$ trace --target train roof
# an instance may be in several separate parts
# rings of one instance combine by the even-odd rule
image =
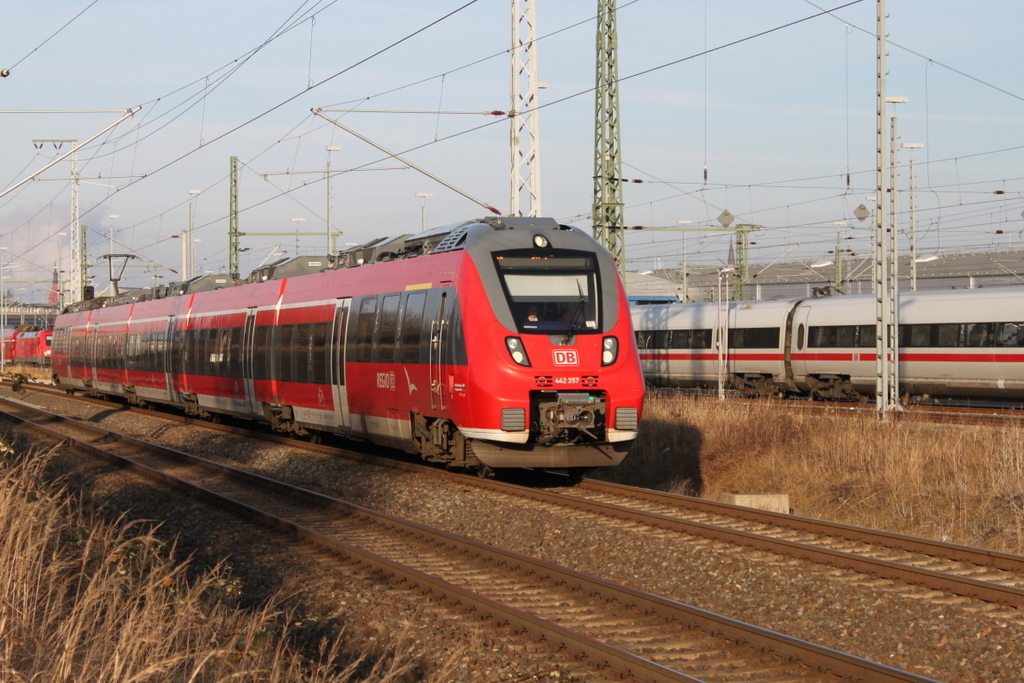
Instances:
[[[382,262],[414,258],[430,254],[466,249],[468,241],[496,231],[521,229],[570,231],[582,233],[578,228],[560,224],[551,217],[516,217],[494,216],[459,222],[437,227],[420,233],[376,238],[365,243],[353,246],[335,255],[317,256],[302,256],[279,261],[256,269],[243,281],[224,274],[207,275],[160,287],[130,290],[114,297],[98,297],[68,305],[65,312],[76,312],[233,287],[240,285],[292,278],[324,271],[353,268]]]

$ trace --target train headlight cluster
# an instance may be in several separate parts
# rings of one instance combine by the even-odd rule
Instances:
[[[519,365],[528,367],[531,365],[520,337],[506,337],[506,345],[512,359]]]
[[[618,348],[617,338],[611,336],[607,336],[603,338],[602,351],[602,366],[607,366],[613,364],[617,358]]]
[[[547,238],[542,235],[538,234],[533,236],[533,241],[534,245],[538,248],[545,248],[549,246],[549,242]]]

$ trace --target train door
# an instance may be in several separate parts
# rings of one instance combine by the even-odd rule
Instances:
[[[256,307],[248,309],[243,329],[242,342],[242,373],[247,409],[254,414],[261,414],[262,410],[261,402],[257,398],[255,387],[255,382],[257,378],[256,363],[255,323],[256,319]]]
[[[801,302],[796,305],[791,317],[787,354],[787,377],[792,378],[800,388],[803,388],[801,380],[806,377],[807,369],[809,330],[808,321],[810,308]]]
[[[801,316],[801,321],[798,325],[794,321],[797,317],[797,311],[801,309],[799,300],[793,304],[787,313],[785,326],[782,331],[783,364],[783,375],[775,380],[784,384],[789,390],[796,391],[795,374],[793,364],[793,356],[797,343],[797,331],[802,337],[801,343],[805,343],[806,332],[805,313]]]
[[[446,392],[444,367],[447,339],[447,324],[446,315],[447,293],[442,293],[436,316],[431,321],[429,345],[429,366],[431,393],[431,408],[435,410],[444,410],[446,406]]]
[[[334,418],[336,427],[348,428],[351,424],[346,378],[346,351],[347,331],[351,299],[338,299],[334,322],[333,335],[330,347],[330,369],[334,398],[335,411]]]
[[[180,336],[176,337],[175,329],[178,316],[172,315],[168,318],[167,326],[165,330],[165,342],[163,346],[162,358],[167,389],[168,399],[174,401],[178,400],[177,388],[175,384],[175,377],[181,371],[180,364],[181,351],[180,346],[181,341]]]
[[[98,325],[90,322],[87,326],[87,333],[85,341],[86,356],[87,362],[86,371],[84,379],[88,386],[94,386],[97,377],[98,353],[99,348],[98,335]]]

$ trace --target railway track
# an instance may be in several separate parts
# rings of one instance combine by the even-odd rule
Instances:
[[[784,681],[923,681],[927,679],[700,610],[673,601],[349,503],[68,418],[23,403],[1,400],[1,410],[26,426],[137,471],[170,486],[286,532],[362,564],[415,590],[432,595],[552,649],[587,661],[606,676],[654,681],[745,680]]]
[[[1024,607],[1024,557],[1011,554],[726,504],[719,502],[587,479],[572,485],[543,488],[460,475],[417,463],[402,462],[324,445],[304,443],[291,438],[200,421],[202,427],[259,438],[359,460],[375,465],[459,479],[460,483],[519,498],[526,498],[556,509],[568,509],[658,529],[767,552],[815,564],[828,566],[1017,609]],[[188,422],[188,418],[172,413],[158,413],[161,418]],[[125,407],[108,401],[76,397],[108,406]],[[51,389],[45,392],[63,395]],[[556,474],[551,481],[561,480]]]
[[[745,548],[750,548],[821,565],[846,569],[883,579],[1017,609],[1024,607],[1024,557],[821,520],[771,512],[592,479],[548,488],[466,476],[440,470],[430,466],[357,453],[328,445],[302,442],[289,437],[198,421],[202,427],[279,442],[387,467],[458,479],[463,484],[484,488],[498,494],[527,499],[559,509],[568,509]],[[191,422],[180,415],[147,411],[108,401],[75,396],[79,400],[90,400],[106,406],[138,411],[177,422]],[[43,391],[63,396],[56,390]]]

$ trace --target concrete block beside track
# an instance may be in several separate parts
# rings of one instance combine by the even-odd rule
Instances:
[[[738,494],[728,493],[722,495],[722,502],[731,504],[787,514],[791,513],[790,503],[788,494],[774,493],[744,493]]]

